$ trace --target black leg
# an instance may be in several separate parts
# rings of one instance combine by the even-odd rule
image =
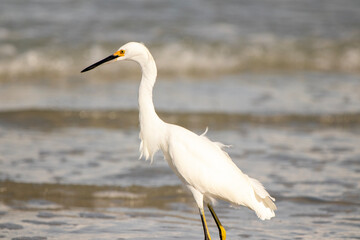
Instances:
[[[219,231],[220,239],[222,240],[226,240],[226,233],[225,229],[222,225],[214,210],[210,204],[208,204],[208,207],[215,221]]]
[[[200,214],[203,227],[204,232],[205,240],[211,240],[211,239],[208,229],[205,217],[204,211],[203,209],[199,209]]]

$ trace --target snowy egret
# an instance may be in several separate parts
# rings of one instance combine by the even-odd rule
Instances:
[[[204,134],[198,135],[182,127],[162,121],[155,111],[152,98],[152,91],[156,80],[157,70],[155,62],[150,52],[142,43],[130,42],[119,48],[115,53],[92,65],[80,72],[86,72],[104,63],[123,60],[131,60],[137,62],[140,66],[142,70],[142,77],[139,89],[139,94],[138,98],[139,104],[140,134],[141,143],[140,146],[141,157],[144,156],[146,160],[153,159],[154,154],[161,149],[166,160],[171,168],[193,195],[199,210],[204,232],[205,238],[211,240],[207,225],[204,212],[204,204],[205,202],[218,227],[220,238],[226,240],[226,232],[215,212],[212,206],[216,199],[221,199],[237,205],[242,205],[254,210],[258,217],[263,220],[270,219],[275,216],[276,207],[274,203],[275,199],[271,197],[259,181],[250,177],[242,172],[233,162],[227,153],[221,149],[225,146],[220,143],[210,141]]]

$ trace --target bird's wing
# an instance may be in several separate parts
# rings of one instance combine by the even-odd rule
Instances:
[[[204,136],[200,136],[180,127],[174,127],[171,132],[171,135],[169,139],[169,151],[170,161],[173,166],[174,171],[176,171],[179,177],[187,184],[192,186],[204,194],[234,202],[234,199],[238,199],[238,193],[240,188],[244,193],[252,191],[251,183],[247,176],[234,164],[227,153],[222,150],[222,144],[210,141],[209,139]]]
[[[274,200],[259,181],[250,177],[242,172],[233,162],[227,153],[222,150],[223,144],[211,141],[203,135],[199,136],[181,127],[177,127],[171,130],[169,141],[169,163],[177,174],[183,181],[187,185],[191,186],[201,193],[212,198],[219,198],[231,202],[235,204],[247,206],[255,211],[259,218],[263,219],[269,219],[274,216],[275,205],[272,201]]]

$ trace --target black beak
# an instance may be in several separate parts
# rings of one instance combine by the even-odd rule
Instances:
[[[115,55],[111,55],[97,62],[82,70],[81,73],[85,72],[97,67],[98,66],[102,64],[117,58],[118,57],[120,57]]]

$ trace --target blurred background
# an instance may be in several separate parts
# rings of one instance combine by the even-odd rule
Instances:
[[[359,239],[360,213],[360,0],[338,0],[317,1],[299,0],[237,1],[89,0],[85,1],[59,0],[0,0],[0,239],[173,239],[177,238],[202,239],[203,233],[194,201],[168,167],[161,154],[157,155],[153,164],[139,160],[137,93],[141,72],[136,63],[109,64],[85,74],[79,74],[82,69],[114,52],[125,43],[131,41],[144,42],[154,56],[158,69],[158,81],[154,90],[154,102],[159,115],[166,121],[184,126],[199,134],[208,126],[210,139],[232,145],[228,151],[233,160],[245,173],[260,180],[277,200],[277,218],[262,223],[250,210],[229,208],[227,203],[219,202],[216,210],[231,239]],[[210,221],[210,234],[217,236],[217,226]]]

